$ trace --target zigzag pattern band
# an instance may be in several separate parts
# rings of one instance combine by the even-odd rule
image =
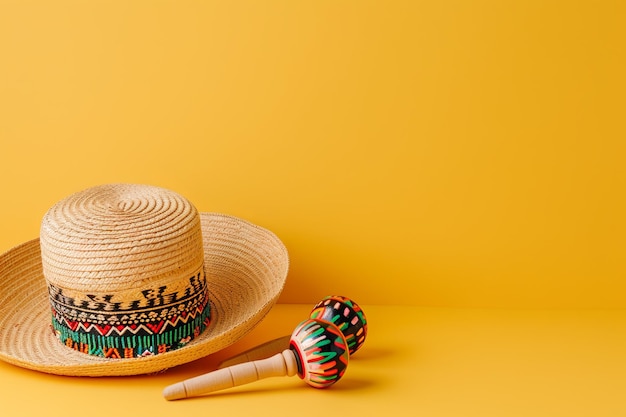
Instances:
[[[118,303],[114,294],[92,295],[88,294],[79,298],[65,294],[64,290],[49,284],[52,314],[52,326],[58,338],[68,347],[87,354],[111,358],[122,358],[141,357],[163,353],[182,347],[198,336],[209,326],[211,314],[205,273],[203,268],[187,280],[187,285],[172,291],[166,286],[141,291],[141,298]]]
[[[187,314],[186,318],[179,316],[172,321],[168,320],[159,323],[160,333],[138,334],[132,330],[127,331],[112,328],[104,335],[94,332],[84,331],[93,326],[81,324],[74,330],[67,326],[65,321],[53,311],[52,324],[58,338],[67,346],[73,349],[87,354],[111,358],[128,358],[149,356],[177,349],[184,346],[202,333],[210,324],[210,306],[208,302],[194,314]]]

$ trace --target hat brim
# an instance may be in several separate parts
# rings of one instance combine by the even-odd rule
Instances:
[[[0,255],[0,359],[18,366],[47,373],[72,376],[116,376],[154,373],[198,359],[223,349],[240,339],[258,324],[276,302],[285,284],[289,262],[287,250],[277,236],[265,229],[235,217],[213,213],[200,213],[204,245],[205,263],[211,310],[211,324],[201,335],[184,347],[164,353],[141,358],[121,359],[109,359],[78,352],[63,345],[51,329],[51,313],[46,283],[43,275],[39,239],[29,241]]]

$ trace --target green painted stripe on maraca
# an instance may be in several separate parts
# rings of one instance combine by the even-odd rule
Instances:
[[[318,329],[312,332],[308,338],[308,339],[319,336],[324,333],[325,329],[323,327],[319,327]],[[314,326],[309,326],[312,327]]]
[[[357,315],[364,325],[367,325],[367,321],[365,316],[362,310],[355,310]]]
[[[330,351],[332,352],[321,352],[317,354],[323,358],[323,359],[318,362],[322,363],[325,363],[336,358],[337,354],[338,353],[334,352]]]

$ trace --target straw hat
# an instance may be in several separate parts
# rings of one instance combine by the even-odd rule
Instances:
[[[53,206],[44,216],[39,239],[27,242],[0,255],[0,359],[22,367],[53,374],[80,376],[128,375],[153,373],[200,358],[225,348],[245,335],[263,318],[276,301],[284,285],[288,268],[288,254],[283,244],[273,233],[243,220],[222,214],[199,213],[191,203],[172,191],[146,185],[110,184],[91,188],[70,196]]]

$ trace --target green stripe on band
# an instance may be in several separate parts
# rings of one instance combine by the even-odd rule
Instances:
[[[55,333],[62,343],[73,349],[87,354],[109,358],[133,358],[153,355],[168,352],[182,347],[200,335],[210,325],[210,305],[208,301],[201,312],[194,317],[188,317],[188,321],[181,321],[172,327],[170,322],[166,323],[171,325],[159,333],[144,335],[131,334],[127,335],[128,331],[122,332],[124,335],[111,334],[106,336],[90,332],[72,330],[59,321],[53,311],[52,323]]]

